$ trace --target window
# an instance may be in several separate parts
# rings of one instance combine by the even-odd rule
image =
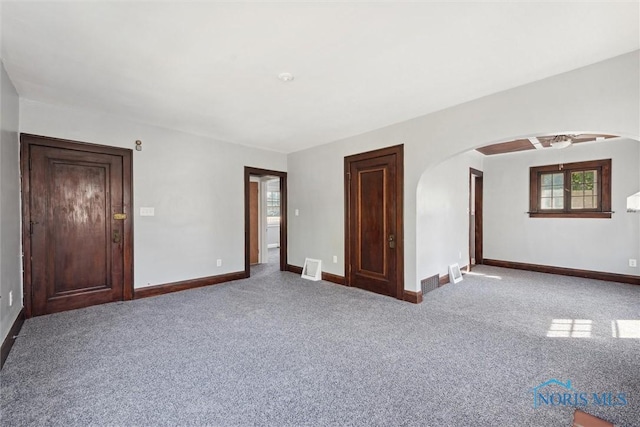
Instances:
[[[280,225],[280,191],[267,191],[267,225]]]
[[[574,217],[597,218],[611,218],[611,159],[603,160],[542,166],[530,168],[530,217]]]

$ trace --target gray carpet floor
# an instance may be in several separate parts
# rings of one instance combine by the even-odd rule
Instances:
[[[640,287],[629,285],[479,266],[459,284],[449,284],[427,294],[423,303],[416,305],[356,289],[323,282],[309,282],[291,273],[258,270],[248,279],[141,300],[116,303],[28,319],[0,375],[2,426],[39,425],[64,426],[108,425],[127,426],[200,425],[223,426],[571,426],[573,407],[533,407],[531,388],[551,378],[571,381],[576,390],[627,392],[627,407],[587,407],[583,409],[622,426],[640,426],[640,339],[612,337],[611,321],[640,319]],[[554,319],[591,319],[590,337],[547,337]]]

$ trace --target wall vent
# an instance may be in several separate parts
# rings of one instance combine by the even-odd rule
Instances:
[[[422,294],[424,295],[429,292],[433,290],[438,288],[439,284],[439,275],[437,274],[435,275],[421,280],[421,284]]]

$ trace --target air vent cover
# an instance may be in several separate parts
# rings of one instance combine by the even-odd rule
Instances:
[[[421,286],[422,294],[424,295],[429,292],[439,287],[439,275],[437,274],[435,275],[421,280]]]
[[[301,276],[302,278],[314,281],[318,281],[321,280],[321,260],[306,258]]]

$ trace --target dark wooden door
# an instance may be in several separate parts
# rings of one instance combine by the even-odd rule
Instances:
[[[23,154],[28,155],[28,174],[24,214],[28,229],[24,240],[29,252],[29,262],[25,261],[25,289],[29,287],[30,315],[41,315],[131,298],[132,267],[130,202],[131,192],[126,182],[130,183],[130,150],[103,148],[109,152],[101,152],[100,147],[45,138],[23,135]]]
[[[251,182],[250,185],[250,263],[253,265],[259,263],[259,188],[257,182]]]
[[[403,146],[397,146],[345,158],[346,220],[346,238],[345,251],[347,284],[374,292],[403,299],[403,229],[402,225],[403,181]]]
[[[475,236],[474,234],[475,242],[475,264],[483,264],[483,176],[477,176],[475,182],[475,204],[474,208],[475,212]]]

